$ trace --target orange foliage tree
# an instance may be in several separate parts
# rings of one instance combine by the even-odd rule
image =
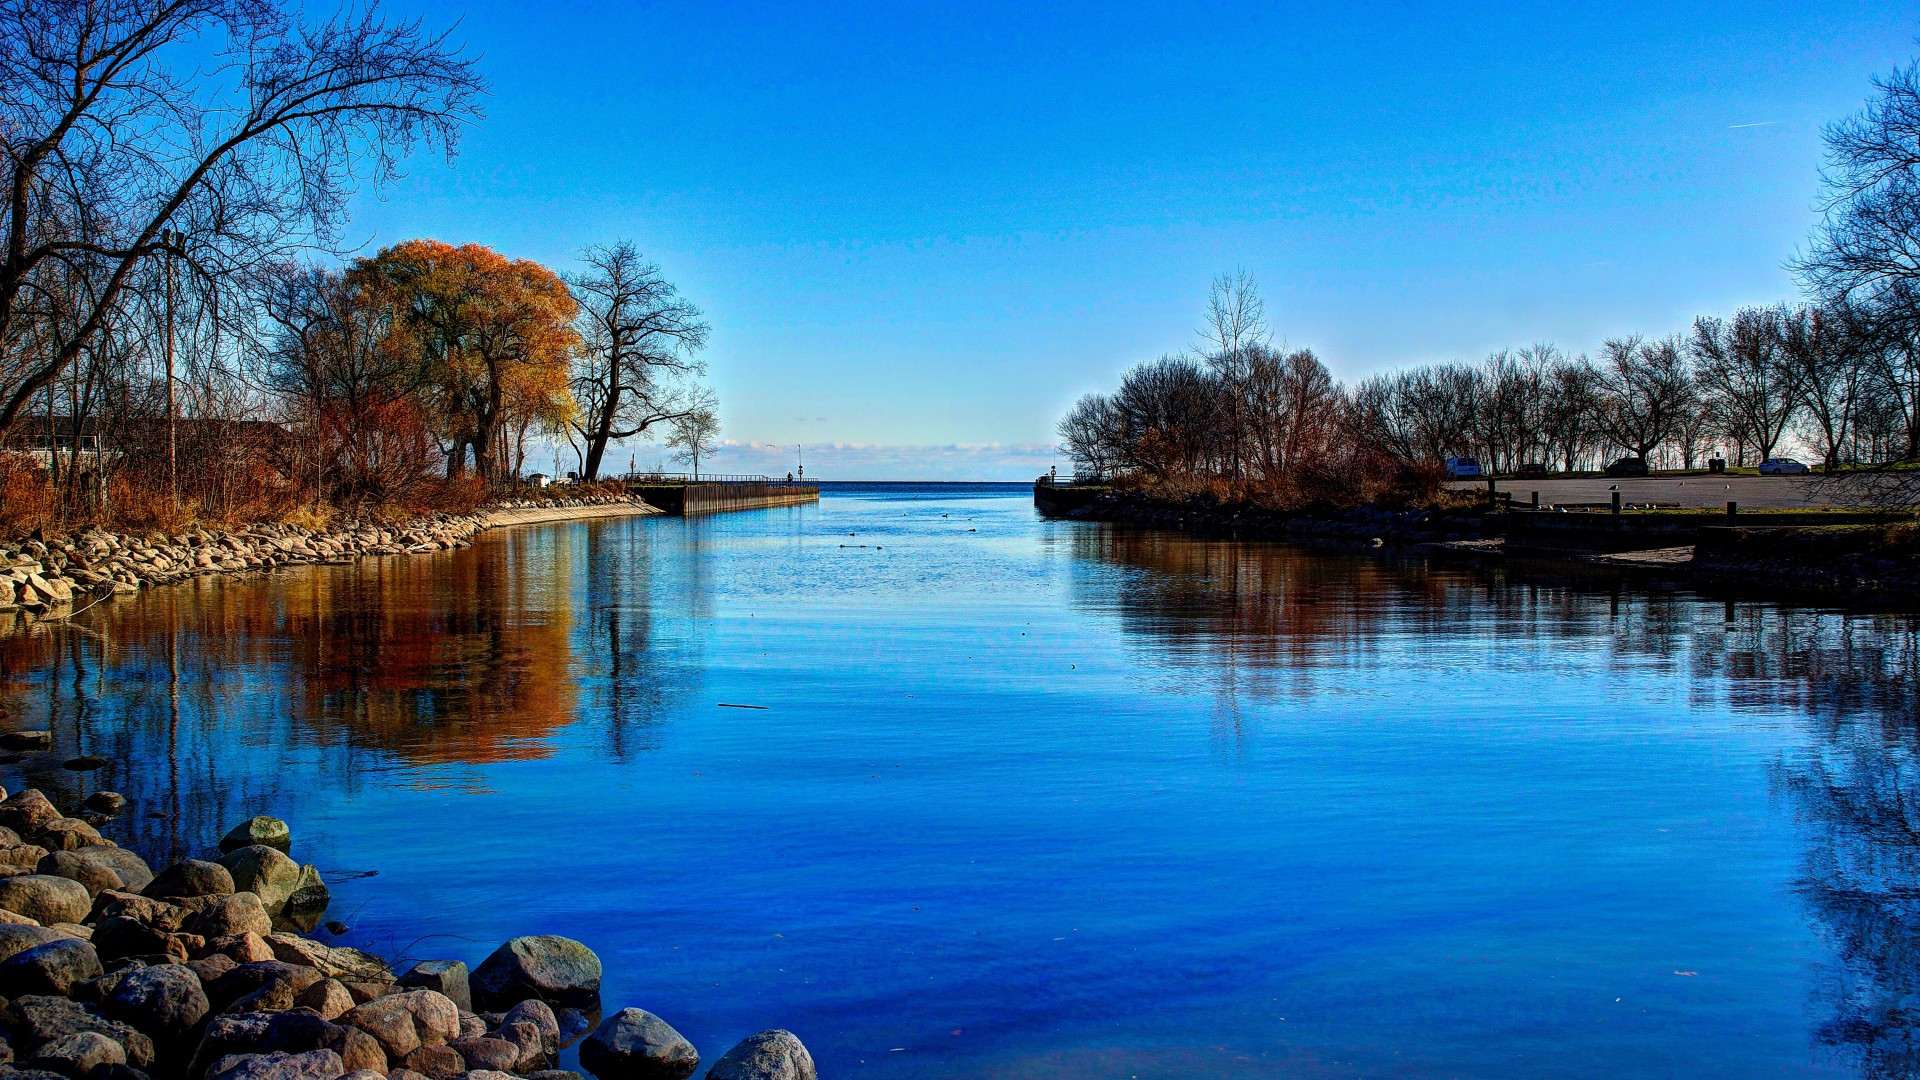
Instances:
[[[529,425],[557,429],[573,416],[574,406],[568,388],[569,362],[581,340],[572,325],[578,309],[566,286],[552,271],[530,260],[510,260],[479,244],[454,245],[423,239],[400,243],[354,265],[351,275],[376,277],[390,290],[402,312],[394,328],[420,360],[422,398],[447,451],[449,477],[462,473],[470,454],[477,473],[490,484],[502,480],[519,465],[518,454]],[[520,446],[507,446],[509,434],[517,436]]]

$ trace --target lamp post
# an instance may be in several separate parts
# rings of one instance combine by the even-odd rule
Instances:
[[[174,255],[181,238],[179,230],[169,228],[162,231],[162,241],[167,250],[165,278],[165,399],[166,403],[168,450],[167,454],[170,495],[174,508],[178,508],[177,434],[175,384],[174,284]]]

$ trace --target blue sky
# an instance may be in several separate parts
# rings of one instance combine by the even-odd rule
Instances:
[[[731,447],[714,468],[783,472],[802,443],[812,472],[834,477],[1028,478],[1048,464],[1054,418],[1083,391],[1109,388],[1126,365],[1190,345],[1210,277],[1244,267],[1261,283],[1277,332],[1317,351],[1340,378],[1543,340],[1587,352],[1612,333],[1672,333],[1698,314],[1791,296],[1783,264],[1813,223],[1822,124],[1860,108],[1872,77],[1912,58],[1920,17],[1911,4],[1303,5],[722,5],[388,1],[390,9],[460,26],[494,86],[486,120],[467,135],[455,165],[416,159],[405,182],[357,201],[351,234],[376,246],[423,234],[570,268],[581,245],[623,237],[634,239],[712,318],[711,370]]]

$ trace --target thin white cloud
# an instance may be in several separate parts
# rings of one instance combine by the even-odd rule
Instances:
[[[1732,130],[1773,126],[1781,123],[1777,121],[1768,121],[1766,122],[1760,122],[1729,125],[1728,130]]]

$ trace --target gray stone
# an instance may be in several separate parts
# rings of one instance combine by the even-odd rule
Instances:
[[[296,996],[325,977],[313,969],[275,960],[268,960],[241,964],[217,978],[208,988],[209,997],[215,1012],[229,1012],[233,1003],[271,984],[285,982]]]
[[[0,963],[0,996],[41,995],[70,996],[80,982],[100,976],[104,970],[97,953],[91,943],[73,939],[61,939],[25,950]]]
[[[452,1001],[435,991],[422,989],[391,994],[358,1006],[341,1017],[341,1022],[358,1028],[374,1036],[392,1059],[404,1059],[423,1046],[441,1046],[459,1036],[459,1011]]]
[[[420,1046],[406,1057],[403,1064],[406,1069],[425,1075],[433,1080],[457,1080],[467,1072],[464,1058],[448,1045]]]
[[[556,1042],[547,1040],[533,1022],[520,1020],[509,1023],[503,1022],[492,1037],[508,1043],[515,1047],[517,1055],[512,1071],[522,1071],[546,1064],[556,1046]]]
[[[589,1005],[597,1002],[603,969],[597,956],[581,942],[554,935],[516,937],[497,948],[472,974],[470,983],[476,1005],[485,1009],[501,1009],[533,997],[555,1005]]]
[[[82,804],[86,809],[99,813],[111,815],[119,813],[125,806],[127,801],[124,796],[116,792],[102,790],[89,795]]]
[[[94,1031],[80,1031],[43,1045],[35,1054],[36,1063],[74,1078],[82,1080],[98,1065],[127,1065],[126,1050],[119,1043],[105,1035]]]
[[[59,850],[51,852],[41,860],[36,868],[36,874],[66,878],[77,882],[87,889],[90,898],[102,891],[124,889],[127,885],[113,868],[100,862],[83,858],[79,852]]]
[[[511,1071],[518,1066],[521,1056],[520,1048],[502,1039],[486,1037],[454,1039],[449,1045],[461,1055],[468,1070],[480,1070]]]
[[[34,831],[61,817],[56,807],[37,789],[29,788],[0,801],[0,825],[14,830],[22,835]]]
[[[84,885],[68,878],[42,874],[32,874],[0,878],[0,907],[35,920],[43,925],[59,922],[81,922],[89,915],[92,905],[92,896]]]
[[[183,928],[187,933],[198,934],[210,939],[248,933],[256,934],[264,938],[272,932],[272,920],[262,904],[260,897],[251,892],[236,892],[230,895],[219,897],[201,910],[188,918]]]
[[[254,844],[225,853],[218,862],[229,870],[236,891],[248,891],[258,896],[262,907],[271,916],[279,913],[301,882],[301,867],[280,849],[261,844]]]
[[[75,851],[83,848],[110,846],[110,842],[104,839],[93,826],[84,821],[73,818],[58,818],[27,834],[27,839],[50,850],[62,850]]]
[[[547,1052],[551,1053],[559,1048],[561,1031],[553,1009],[543,1001],[536,999],[517,1003],[500,1018],[499,1027],[503,1030],[517,1023],[529,1023],[535,1026],[545,1043]]]
[[[219,846],[222,854],[253,845],[264,845],[286,852],[290,851],[291,843],[290,830],[283,820],[260,814],[238,825],[228,832],[222,839]]]
[[[699,1056],[691,1044],[665,1021],[644,1010],[627,1007],[606,1018],[580,1045],[579,1057],[582,1068],[600,1080],[684,1080],[698,1068]]]
[[[471,1012],[473,1007],[468,968],[464,963],[456,960],[428,960],[419,963],[399,978],[399,985],[434,990],[448,997],[463,1012]]]
[[[796,1036],[786,1030],[769,1030],[750,1036],[728,1051],[707,1073],[707,1080],[818,1080],[815,1064],[808,1051]]]
[[[112,869],[125,884],[125,891],[136,893],[145,888],[154,878],[153,871],[138,854],[126,848],[105,845],[84,848],[72,854],[83,860],[104,865]]]
[[[13,1000],[10,1006],[17,1021],[12,1030],[18,1045],[29,1051],[79,1031],[96,1031],[121,1044],[126,1050],[129,1063],[142,1069],[150,1066],[154,1059],[153,1040],[129,1025],[108,1019],[66,997],[28,995]]]
[[[231,873],[221,864],[201,860],[187,859],[178,862],[160,873],[141,891],[143,895],[161,899],[182,899],[203,896],[230,896],[235,890]]]
[[[356,1003],[345,985],[335,978],[325,978],[309,987],[298,995],[295,1002],[298,1006],[311,1009],[324,1019],[331,1021],[354,1008]]]
[[[14,923],[0,923],[0,961],[34,947],[63,939],[64,935],[42,926]]]
[[[332,1050],[321,1049],[295,1054],[279,1052],[227,1056],[213,1063],[206,1076],[206,1080],[335,1080],[346,1072],[342,1058]]]
[[[210,1004],[195,970],[179,964],[160,964],[129,971],[105,1000],[104,1006],[109,1015],[125,1021],[154,1036],[165,1037],[190,1029],[210,1011]]]

